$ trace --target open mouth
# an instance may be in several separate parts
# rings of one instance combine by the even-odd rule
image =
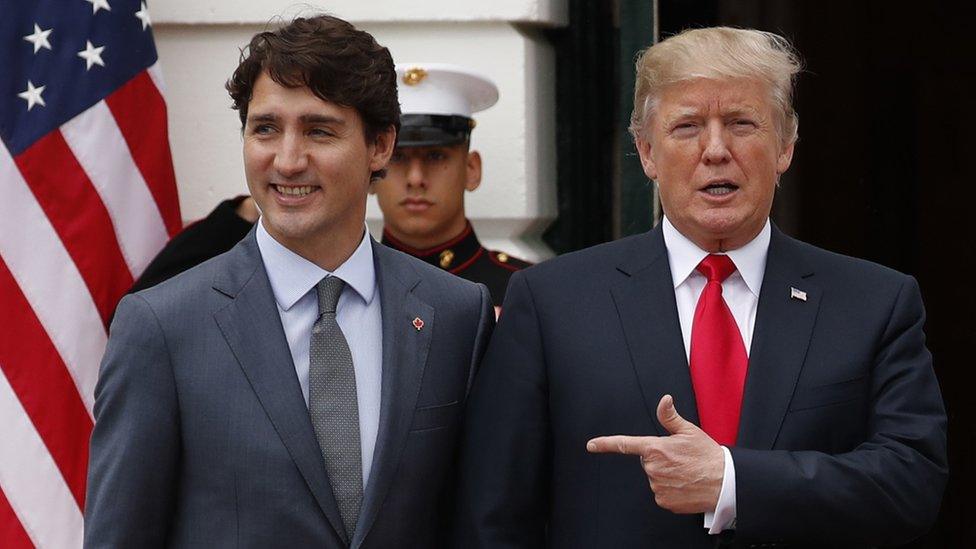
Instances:
[[[289,186],[273,184],[270,186],[278,193],[285,196],[300,198],[308,195],[320,189],[315,186]]]
[[[703,188],[702,191],[711,196],[721,196],[729,194],[740,188],[733,183],[728,181],[719,181],[710,184]]]

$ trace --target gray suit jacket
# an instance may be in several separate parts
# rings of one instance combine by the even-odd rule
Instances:
[[[474,373],[495,321],[486,287],[472,284],[382,245],[373,245],[383,324],[382,402],[376,452],[358,526],[351,540],[346,538],[253,231],[232,250],[158,286],[125,298],[118,307],[97,386],[86,509],[85,547],[228,546],[259,547],[426,547],[440,545],[447,530],[454,484],[454,462],[461,414]],[[420,331],[411,324],[417,316],[425,322]]]

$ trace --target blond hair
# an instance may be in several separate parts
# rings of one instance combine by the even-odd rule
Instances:
[[[656,107],[660,92],[669,85],[696,79],[756,78],[768,85],[778,120],[777,129],[784,144],[792,143],[797,139],[798,117],[792,105],[795,78],[801,69],[801,63],[794,49],[786,39],[776,34],[757,30],[726,27],[714,27],[687,30],[651,46],[639,54],[636,63],[636,79],[633,110],[629,130],[635,139],[642,138]]]

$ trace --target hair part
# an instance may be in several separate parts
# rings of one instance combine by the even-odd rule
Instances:
[[[391,128],[398,132],[400,127],[400,109],[397,92],[397,78],[392,57],[388,49],[378,44],[372,35],[339,18],[325,15],[306,18],[297,18],[285,26],[256,34],[245,48],[241,49],[239,65],[225,86],[232,100],[232,108],[238,111],[243,128],[246,124],[249,104],[255,83],[262,73],[267,73],[274,82],[288,88],[306,87],[320,99],[355,109],[362,118],[366,142],[370,143],[381,133]],[[371,179],[385,176],[385,169],[372,173]]]
[[[639,54],[636,60],[636,82],[634,94],[634,103],[629,130],[634,139],[644,138],[662,91],[670,85],[697,79],[755,78],[766,84],[770,92],[777,120],[777,129],[784,146],[795,142],[798,136],[798,117],[793,107],[795,79],[802,67],[797,53],[786,39],[776,34],[758,30],[727,27],[713,27],[686,30],[651,46]]]

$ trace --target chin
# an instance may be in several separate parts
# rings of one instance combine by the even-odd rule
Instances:
[[[730,243],[735,247],[741,247],[747,243],[758,234],[762,227],[762,223],[753,223],[752,220],[738,220],[734,222],[720,223],[713,223],[703,227],[708,233],[712,239]]]
[[[706,208],[701,210],[696,217],[697,221],[702,224],[707,226],[724,227],[732,227],[744,225],[749,223],[753,208],[748,208],[744,207],[740,204],[729,204],[719,207]]]
[[[398,228],[401,233],[414,237],[426,237],[431,225],[430,221],[419,215],[414,215],[402,222]]]
[[[318,224],[312,222],[312,220],[298,219],[299,216],[287,215],[269,219],[269,224],[274,232],[285,238],[292,239],[299,239],[311,237],[317,232]]]
[[[712,216],[714,215],[707,215],[700,218],[695,221],[696,225],[704,232],[717,238],[722,237],[727,237],[735,232],[743,226],[742,220],[726,215]]]

